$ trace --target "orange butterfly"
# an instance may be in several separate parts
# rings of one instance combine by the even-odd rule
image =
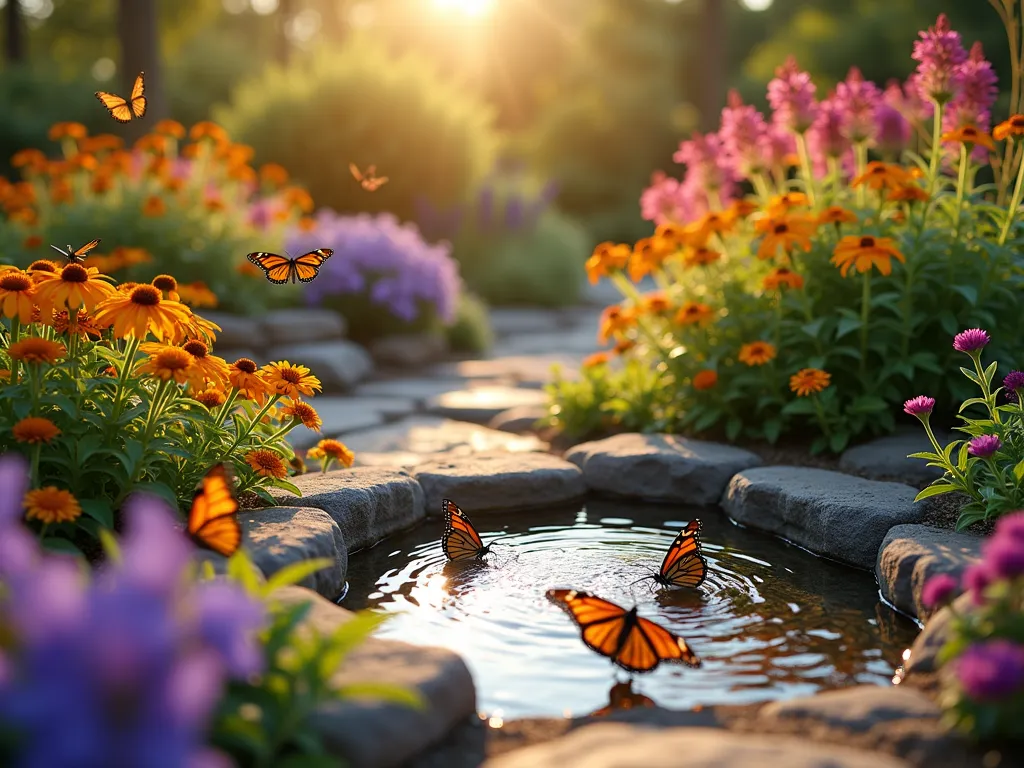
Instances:
[[[295,283],[297,279],[302,282],[310,282],[317,276],[320,268],[333,254],[333,249],[324,248],[312,251],[295,258],[290,258],[267,252],[256,252],[247,254],[247,259],[262,270],[270,282],[276,284]]]
[[[369,165],[364,175],[354,163],[350,163],[349,168],[351,173],[356,180],[359,181],[363,189],[371,192],[375,191],[388,181],[388,177],[376,177],[376,165]]]
[[[234,554],[240,548],[242,537],[241,527],[237,517],[238,505],[231,488],[224,464],[217,464],[211,468],[202,481],[201,487],[195,494],[187,525],[187,532],[196,544],[228,557]]]
[[[615,604],[584,591],[564,589],[547,590],[546,597],[567,611],[580,629],[583,642],[594,651],[609,658],[613,663],[630,672],[642,673],[652,671],[662,662],[681,662],[697,668],[702,663],[683,638],[674,634],[648,619],[639,617],[635,606],[628,611]]]
[[[112,117],[120,123],[129,123],[133,117],[141,119],[145,115],[148,103],[145,95],[144,72],[140,72],[136,78],[128,101],[121,97],[111,93],[101,91],[95,92],[95,95],[109,112]]]
[[[707,573],[707,562],[701,553],[699,534],[701,527],[701,520],[693,520],[678,534],[670,546],[658,574],[646,577],[639,581],[651,579],[664,586],[696,588],[705,580]]]
[[[468,518],[455,503],[448,499],[444,499],[442,503],[442,509],[445,519],[445,528],[442,540],[442,547],[447,557],[452,561],[481,560],[489,551],[491,545],[484,546],[479,535]]]
[[[588,715],[592,717],[604,717],[616,711],[637,708],[650,708],[658,706],[651,698],[632,689],[632,678],[626,682],[616,682],[609,691],[609,701],[607,705],[596,710]]]
[[[73,249],[71,245],[66,245],[67,251],[51,244],[51,248],[62,254],[67,259],[69,263],[81,263],[85,261],[85,255],[94,249],[100,243],[100,239],[95,239],[77,249]]]

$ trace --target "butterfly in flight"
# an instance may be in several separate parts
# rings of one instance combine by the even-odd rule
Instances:
[[[481,560],[490,550],[490,545],[484,546],[479,535],[468,518],[455,503],[448,499],[443,499],[442,508],[445,520],[445,528],[442,540],[442,547],[449,560],[454,561]]]
[[[584,591],[564,589],[553,589],[546,592],[548,599],[567,611],[581,631],[581,638],[586,645],[628,672],[643,673],[651,671],[662,662],[683,663],[698,668],[702,663],[682,637],[676,635],[650,620],[639,617],[635,606],[629,610]]]
[[[66,245],[67,251],[51,244],[51,248],[62,254],[70,263],[81,263],[85,261],[85,256],[96,247],[100,243],[100,239],[97,238],[83,245],[77,249],[73,249],[71,245]]]
[[[200,489],[196,492],[188,519],[187,532],[196,544],[228,557],[232,555],[239,549],[242,539],[241,527],[237,517],[238,505],[233,493],[226,469],[223,464],[217,464],[211,468],[202,481]]]
[[[701,553],[699,534],[701,527],[701,520],[692,520],[674,539],[665,557],[658,574],[644,577],[638,581],[650,579],[666,587],[679,587],[696,588],[705,581],[707,573],[707,562]]]
[[[94,92],[96,96],[114,119],[121,123],[129,123],[133,117],[140,119],[145,115],[148,103],[145,95],[144,72],[140,72],[133,84],[130,100],[126,100],[118,95],[102,91]]]
[[[361,172],[354,163],[350,163],[349,168],[352,175],[361,185],[364,190],[372,192],[375,191],[388,181],[388,177],[376,177],[376,165],[369,165],[365,173]]]
[[[262,270],[270,282],[276,284],[295,283],[297,279],[302,282],[311,282],[317,275],[320,268],[333,254],[333,249],[323,248],[315,250],[294,258],[290,258],[267,252],[255,252],[247,254],[247,259]]]

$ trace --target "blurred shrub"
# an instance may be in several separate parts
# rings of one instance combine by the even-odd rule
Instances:
[[[214,111],[231,134],[252,145],[261,160],[281,163],[307,184],[317,201],[339,212],[390,211],[403,220],[413,219],[415,198],[425,195],[438,206],[460,202],[491,165],[496,144],[491,111],[457,84],[443,80],[429,61],[411,53],[397,60],[375,42],[355,38],[340,47],[299,59],[287,67],[272,66],[236,90],[231,106]],[[370,196],[350,177],[349,162],[362,167],[372,164],[391,181]]]
[[[414,224],[401,224],[393,214],[342,216],[330,211],[320,211],[312,228],[291,231],[287,239],[287,249],[296,255],[322,246],[334,249],[334,255],[322,268],[319,278],[305,287],[307,302],[333,308],[346,318],[351,338],[362,341],[392,334],[430,330],[439,323],[447,325],[455,319],[460,283],[457,266],[446,243],[431,245],[424,241]]]
[[[465,291],[460,297],[457,305],[455,319],[445,330],[448,346],[452,352],[479,353],[485,352],[493,342],[493,334],[487,304],[477,296]]]
[[[277,166],[263,167],[259,173],[250,166],[251,148],[231,143],[222,129],[211,123],[197,123],[191,130],[192,141],[183,143],[186,129],[175,121],[161,121],[129,151],[121,148],[121,138],[108,134],[88,137],[84,126],[74,123],[55,124],[49,134],[60,146],[64,159],[49,161],[40,150],[25,150],[14,158],[25,180],[13,184],[0,177],[0,249],[21,267],[42,256],[54,256],[46,244],[77,247],[97,237],[103,241],[87,263],[126,282],[145,282],[160,274],[173,274],[187,289],[181,291],[183,299],[199,306],[216,306],[218,299],[225,309],[245,314],[298,300],[298,289],[270,284],[245,258],[247,251],[280,249],[286,224],[295,222],[314,205],[306,190],[287,185],[287,171]]]

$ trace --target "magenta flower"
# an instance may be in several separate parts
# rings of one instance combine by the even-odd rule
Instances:
[[[753,106],[744,104],[737,91],[730,90],[727,105],[722,111],[719,135],[723,149],[736,175],[742,178],[747,177],[763,169],[765,164],[764,159],[765,140],[768,130],[768,126],[763,115]]]
[[[1024,511],[1016,511],[1011,513],[1006,514],[996,523],[993,538],[1001,538],[1010,539],[1024,544]]]
[[[949,100],[954,94],[954,74],[958,66],[969,57],[962,44],[961,36],[950,28],[949,21],[945,14],[940,14],[934,27],[930,27],[927,31],[919,33],[920,39],[914,43],[912,57],[918,64],[914,81],[921,97],[925,99],[932,99],[942,104]]]
[[[660,171],[652,176],[651,185],[643,191],[640,198],[641,214],[643,218],[659,224],[667,222],[682,223],[689,221],[701,214],[692,187],[685,186],[680,180],[667,176]]]
[[[954,73],[955,95],[948,106],[944,123],[944,130],[951,131],[971,124],[980,130],[988,130],[990,122],[990,111],[998,96],[997,77],[990,62],[985,59],[980,41],[972,46],[968,59],[958,66]]]
[[[808,133],[809,150],[820,167],[824,168],[828,158],[837,158],[841,157],[850,150],[850,142],[843,132],[844,115],[833,96],[820,103],[817,116]]]
[[[921,595],[922,604],[933,609],[945,604],[949,601],[958,589],[957,579],[949,574],[939,574],[929,579],[924,585]]]
[[[974,328],[963,331],[955,336],[953,346],[955,350],[969,354],[980,350],[986,346],[991,340],[989,334],[983,330],[978,328]]]
[[[767,98],[774,112],[773,121],[782,128],[798,133],[805,133],[813,123],[817,113],[817,106],[815,98],[816,87],[811,78],[810,74],[800,69],[794,57],[790,55],[784,64],[775,70],[776,77],[768,83]]]
[[[841,130],[842,134],[853,143],[873,142],[877,135],[876,109],[881,100],[881,91],[873,82],[864,80],[859,68],[853,67],[849,71],[846,80],[837,85],[834,98],[836,106],[842,115]]]
[[[1005,376],[1003,382],[1006,397],[1009,402],[1018,402],[1019,398],[1018,395],[1024,388],[1024,372],[1014,370]]]
[[[1002,446],[1002,443],[997,435],[982,435],[972,438],[969,442],[968,449],[968,453],[979,458],[988,458],[995,454]]]
[[[737,180],[730,162],[724,152],[721,138],[715,133],[702,134],[694,132],[691,139],[681,142],[679,148],[673,155],[673,161],[687,166],[687,182],[692,183],[693,187],[709,191],[724,190],[728,196]]]
[[[906,148],[909,143],[912,132],[911,125],[901,112],[887,100],[881,100],[877,105],[875,111],[875,121],[877,126],[876,145],[879,151],[886,155],[896,156]],[[898,84],[895,90],[899,90]]]
[[[990,572],[994,577],[1011,580],[1024,574],[1024,542],[1010,537],[991,538],[983,547],[983,556]]]
[[[931,414],[935,406],[935,402],[934,398],[921,395],[908,400],[904,404],[904,412],[908,414],[919,418],[926,417]]]
[[[998,700],[1014,694],[1024,686],[1024,645],[1005,639],[995,639],[977,643],[969,647],[959,658],[956,663],[956,673],[961,685],[968,696],[977,701]]]

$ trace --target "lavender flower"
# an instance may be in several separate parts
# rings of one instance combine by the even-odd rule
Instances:
[[[764,143],[768,130],[764,116],[752,105],[744,105],[738,91],[730,90],[727,105],[722,111],[719,135],[723,150],[730,163],[735,174],[741,178],[748,177],[764,169]]]
[[[982,349],[990,342],[990,336],[986,331],[976,328],[963,331],[955,336],[953,346],[955,350],[969,354]]]
[[[984,564],[979,562],[973,564],[966,569],[963,576],[963,587],[971,596],[972,603],[977,606],[983,605],[985,600],[984,592],[992,582],[992,578],[990,573]]]
[[[1002,446],[1002,443],[997,435],[981,435],[973,438],[969,441],[968,448],[968,453],[979,458],[988,458],[995,454]]]
[[[721,138],[715,133],[702,134],[694,132],[690,140],[682,141],[672,160],[687,167],[687,179],[694,188],[702,189],[706,192],[713,191],[721,191],[727,197],[738,180],[730,158],[725,152]]]
[[[817,116],[808,133],[808,139],[809,149],[816,163],[816,172],[823,176],[826,171],[828,158],[839,158],[850,151],[851,143],[843,131],[844,115],[832,94],[830,97],[820,103]]]
[[[997,77],[990,62],[985,59],[981,43],[977,41],[972,47],[968,59],[957,66],[953,74],[954,90],[955,94],[947,108],[944,120],[944,130],[951,131],[970,125],[987,132],[990,125],[991,108],[998,96]]]
[[[1003,387],[1005,392],[1006,398],[1009,402],[1019,402],[1019,392],[1024,389],[1024,372],[1014,370],[1005,376],[1003,382]]]
[[[968,58],[959,34],[951,29],[946,14],[939,14],[935,26],[919,34],[920,38],[914,45],[912,58],[919,63],[913,80],[922,99],[930,99],[943,104],[954,95],[954,75],[956,68]]]
[[[1013,540],[1019,543],[1024,543],[1024,511],[1018,511],[1009,513],[1000,518],[996,524],[993,538],[1001,538]]]
[[[951,574],[938,574],[927,581],[922,589],[921,598],[923,604],[928,607],[934,609],[948,602],[956,592],[958,587],[957,581]]]
[[[667,176],[662,172],[656,172],[652,177],[651,185],[642,192],[640,199],[641,214],[644,219],[660,224],[668,222],[677,223],[685,223],[701,213],[693,185],[684,185],[680,180]]]
[[[876,104],[875,115],[875,121],[877,126],[876,145],[881,153],[891,157],[898,156],[909,144],[912,133],[911,125],[897,107],[893,106],[894,99],[883,99]],[[895,90],[900,91],[899,85],[895,85]]]
[[[859,68],[854,67],[849,70],[846,80],[838,84],[833,98],[836,108],[842,115],[840,130],[843,136],[856,144],[864,142],[873,144],[879,130],[876,120],[876,110],[881,98],[881,91],[873,82],[864,80]]]
[[[959,658],[956,663],[956,675],[965,693],[971,698],[977,701],[989,701],[1001,699],[1018,692],[1024,684],[1024,645],[1006,639],[995,639],[976,643],[969,647]]]
[[[524,209],[524,204],[521,197],[515,195],[507,199],[505,205],[504,226],[509,230],[514,232],[520,230],[523,226],[525,222]]]
[[[908,414],[925,420],[933,411],[935,404],[934,398],[921,395],[905,401],[904,406],[904,412]]]
[[[798,67],[796,60],[793,56],[789,56],[784,64],[775,71],[776,78],[768,83],[767,98],[773,110],[773,121],[782,128],[798,133],[805,133],[814,122],[817,112],[817,106],[815,98],[816,87],[809,74]]]
[[[1013,579],[1024,574],[1024,542],[1010,537],[999,537],[988,540],[983,547],[983,556],[992,576],[996,578]]]
[[[23,512],[21,501],[27,486],[27,464],[19,455],[12,453],[0,456],[0,491],[4,491],[0,496],[0,577],[9,577],[29,571],[38,556],[35,538],[19,523]]]

